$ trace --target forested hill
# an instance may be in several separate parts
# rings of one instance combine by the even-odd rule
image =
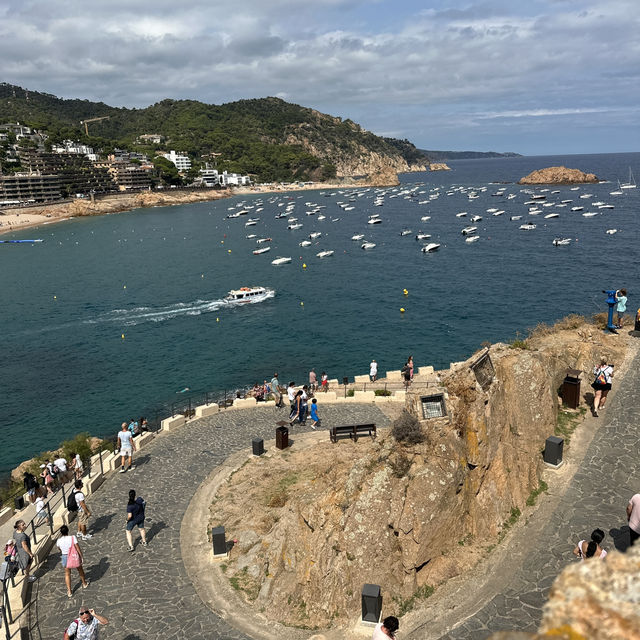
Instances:
[[[447,151],[425,150],[418,150],[428,157],[433,162],[449,160],[468,159],[498,158],[513,157],[520,157],[521,154],[519,154],[512,152],[504,152],[504,153],[489,151],[490,152],[467,151]]]
[[[49,94],[31,91],[4,83],[0,85],[0,123],[17,122],[47,131],[53,143],[67,138],[86,142],[104,150],[116,147],[148,151],[174,149],[188,154],[197,162],[218,154],[218,168],[256,175],[260,180],[319,179],[366,174],[389,170],[400,171],[422,170],[429,161],[411,142],[379,137],[363,129],[354,122],[334,117],[272,97],[239,101],[220,105],[213,105],[191,100],[165,100],[143,109],[115,108],[103,103],[76,99],[61,99]],[[141,145],[137,137],[143,134],[158,134],[164,137],[162,145]],[[80,121],[109,115],[107,120],[89,123],[89,137]]]

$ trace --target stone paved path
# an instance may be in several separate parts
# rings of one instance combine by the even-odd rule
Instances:
[[[134,458],[137,468],[131,472],[113,474],[87,502],[93,513],[89,528],[94,538],[81,544],[85,558],[85,570],[91,583],[87,590],[81,589],[76,571],[72,577],[75,583],[73,599],[67,599],[59,553],[53,551],[47,564],[35,573],[41,577],[36,583],[37,612],[38,624],[32,630],[32,637],[45,640],[61,638],[66,627],[77,615],[79,606],[93,607],[111,621],[101,634],[102,638],[119,638],[123,640],[164,639],[162,640],[238,639],[246,637],[209,610],[199,599],[182,563],[180,545],[180,525],[187,506],[196,489],[211,471],[232,453],[251,446],[251,438],[258,436],[269,440],[275,437],[275,422],[286,417],[288,410],[266,407],[249,410],[224,412],[198,421],[169,434],[160,435]],[[149,547],[142,547],[134,530],[135,552],[128,553],[124,529],[128,491],[132,487],[148,502],[146,524]],[[324,425],[349,422],[375,422],[379,427],[388,426],[389,419],[374,405],[347,404],[338,407],[324,406],[320,409]],[[299,428],[307,432],[307,427],[294,427],[290,432],[293,439]]]
[[[640,355],[636,355],[607,408],[598,419],[602,424],[590,444],[580,467],[543,530],[541,536],[521,541],[530,548],[520,567],[497,567],[505,576],[504,589],[473,616],[442,637],[448,640],[468,639],[481,640],[498,631],[509,630],[535,631],[542,620],[542,608],[552,583],[562,569],[576,560],[571,552],[578,540],[589,537],[592,530],[598,527],[608,533],[602,545],[608,550],[616,549],[623,550],[628,546],[628,530],[625,509],[630,497],[640,490],[640,480],[637,475],[640,450]]]

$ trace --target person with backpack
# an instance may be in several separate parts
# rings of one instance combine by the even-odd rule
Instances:
[[[86,504],[84,493],[82,492],[83,484],[81,480],[76,480],[74,484],[75,488],[69,495],[67,502],[67,510],[70,512],[78,512],[78,538],[86,541],[91,539],[92,535],[87,533],[88,518],[92,515]]]
[[[60,526],[60,536],[56,543],[61,552],[61,564],[65,571],[65,582],[67,589],[67,595],[70,599],[73,595],[71,585],[71,569],[76,568],[81,579],[82,584],[82,588],[88,588],[89,582],[85,576],[83,568],[83,557],[76,536],[69,535],[69,530],[67,525]]]
[[[37,495],[38,486],[38,482],[36,478],[31,472],[25,471],[23,475],[24,475],[23,482],[25,490],[31,503],[35,502]]]
[[[53,484],[54,481],[49,468],[46,464],[41,464],[40,467],[42,471],[41,471],[40,475],[42,479],[42,485],[46,488],[48,495],[54,495]]]
[[[135,526],[138,526],[141,536],[143,546],[147,547],[146,534],[144,526],[146,503],[142,497],[136,497],[136,491],[132,489],[129,492],[129,496],[127,508],[126,536],[128,543],[128,549],[130,552],[134,551],[132,536],[132,531]]]
[[[591,386],[594,390],[593,413],[593,417],[598,417],[598,413],[600,409],[604,408],[607,396],[612,387],[612,380],[614,373],[614,364],[607,364],[607,359],[603,357],[600,361],[600,364],[594,368],[594,373],[595,379]]]
[[[89,609],[84,606],[80,608],[79,617],[72,621],[64,633],[63,640],[98,640],[99,625],[108,625],[108,619],[96,613],[94,609]]]

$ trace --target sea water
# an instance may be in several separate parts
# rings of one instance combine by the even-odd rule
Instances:
[[[639,306],[638,243],[639,189],[629,189],[620,196],[610,196],[632,168],[640,176],[640,154],[534,157],[449,162],[453,171],[403,175],[396,190],[340,189],[240,196],[213,202],[138,210],[122,214],[72,220],[7,235],[4,239],[40,237],[45,242],[35,245],[0,245],[2,365],[0,372],[0,472],[80,431],[112,436],[122,422],[179,399],[181,391],[229,390],[270,379],[277,370],[281,381],[306,382],[310,367],[336,378],[366,373],[373,357],[380,373],[400,368],[411,354],[416,364],[442,367],[472,354],[485,341],[509,340],[540,322],[552,322],[570,313],[588,314],[607,310],[602,289],[627,287],[631,314]],[[593,173],[608,183],[547,188],[546,202],[573,201],[565,207],[541,207],[543,214],[529,216],[528,193],[514,182],[533,170],[559,164]],[[230,289],[257,285],[275,288],[276,296],[259,304],[229,305],[223,301]],[[420,231],[430,234],[441,250],[426,255],[414,236]],[[461,231],[477,213],[479,242],[466,243]],[[294,203],[292,214],[304,226],[288,231],[289,218],[274,218]],[[368,252],[350,238],[359,233],[377,246]],[[323,234],[308,247],[298,246],[315,230]],[[277,256],[292,257],[291,264],[275,267],[270,264]],[[554,237],[571,237],[570,246],[553,247]],[[590,206],[594,200],[614,204],[614,210]],[[238,218],[225,218],[248,205],[255,207]],[[272,250],[256,257],[251,251],[267,244]],[[366,224],[371,214],[381,214],[382,224]],[[528,220],[538,225],[534,231],[518,230]],[[319,260],[317,252],[333,249],[335,255]],[[306,202],[324,206],[315,216],[305,213],[314,208]],[[376,207],[373,199],[384,191],[384,206]],[[273,238],[260,246],[249,235]],[[498,217],[487,212],[488,207],[506,211]],[[580,215],[590,210],[600,214],[589,219]],[[245,227],[248,218],[259,218],[257,225]],[[560,213],[557,219],[543,219],[550,212]],[[585,206],[582,212],[570,212],[571,206]],[[468,199],[472,187],[480,197]],[[503,196],[491,196],[504,186]],[[354,207],[347,212],[338,202]]]

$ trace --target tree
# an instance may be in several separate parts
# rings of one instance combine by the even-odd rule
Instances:
[[[153,160],[154,167],[158,175],[163,182],[170,185],[182,185],[182,180],[175,165],[165,158],[161,156],[157,156]]]

